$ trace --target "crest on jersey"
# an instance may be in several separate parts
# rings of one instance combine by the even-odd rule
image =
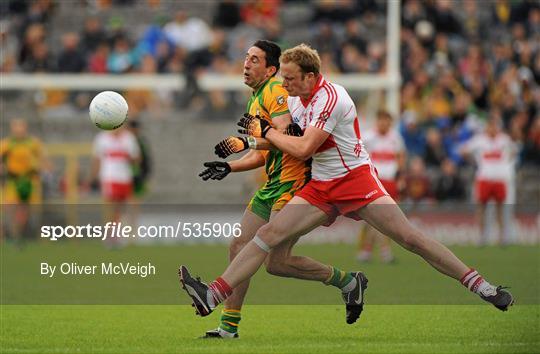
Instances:
[[[321,113],[318,118],[318,121],[325,122],[329,119],[330,115],[330,113],[326,111],[325,111],[321,112]]]
[[[362,150],[362,146],[359,141],[358,144],[357,142],[354,148],[354,153],[356,157],[359,157]]]
[[[281,95],[277,97],[276,100],[279,105],[280,105],[284,104],[285,100],[284,96],[282,95]]]

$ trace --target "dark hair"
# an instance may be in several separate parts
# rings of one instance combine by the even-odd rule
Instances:
[[[275,43],[271,41],[265,40],[258,40],[252,45],[258,48],[265,52],[266,58],[266,67],[273,66],[276,68],[276,74],[280,68],[280,64],[279,59],[281,55],[281,48]]]

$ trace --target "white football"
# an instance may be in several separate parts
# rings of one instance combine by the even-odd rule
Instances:
[[[127,120],[128,105],[123,96],[116,92],[112,91],[103,91],[94,97],[90,104],[89,110],[89,114],[92,121],[98,128],[106,130],[113,130],[118,128]]]

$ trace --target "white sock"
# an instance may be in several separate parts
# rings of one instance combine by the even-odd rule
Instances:
[[[496,288],[488,282],[474,269],[470,269],[461,279],[461,283],[471,291],[479,295],[486,296],[491,296],[496,294]]]
[[[492,285],[488,282],[485,280],[479,284],[475,292],[479,295],[487,296],[491,296],[496,295],[496,287]]]

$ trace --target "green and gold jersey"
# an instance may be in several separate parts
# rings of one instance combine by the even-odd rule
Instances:
[[[288,92],[281,86],[281,81],[274,77],[272,77],[265,82],[258,90],[254,92],[247,105],[247,112],[253,115],[258,115],[272,124],[272,119],[281,115],[289,113],[287,102]],[[307,180],[310,176],[310,168],[307,163],[281,151],[260,151],[264,154],[266,162],[266,171],[268,178],[267,185],[271,185],[296,180]]]

